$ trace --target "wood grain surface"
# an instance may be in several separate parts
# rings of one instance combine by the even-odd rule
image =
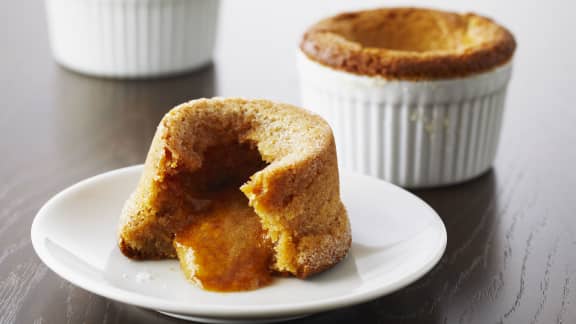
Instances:
[[[82,179],[105,171],[142,162],[157,123],[165,112],[174,105],[189,99],[214,95],[260,97],[298,103],[297,79],[293,64],[297,38],[304,26],[320,16],[323,11],[332,12],[338,7],[350,7],[353,3],[318,1],[308,15],[296,9],[306,2],[227,1],[223,7],[219,44],[215,64],[189,75],[150,81],[124,81],[90,78],[59,68],[50,57],[42,4],[38,1],[1,1],[0,6],[0,243],[0,323],[174,323],[178,321],[150,311],[104,299],[71,285],[46,268],[34,254],[30,240],[30,226],[35,213],[53,194]],[[364,304],[308,317],[294,323],[576,323],[576,199],[572,190],[576,185],[576,90],[576,47],[573,32],[576,28],[568,2],[553,0],[540,7],[530,2],[514,5],[498,1],[486,1],[481,9],[507,22],[518,38],[519,46],[501,143],[495,166],[489,173],[462,185],[416,192],[440,214],[448,229],[448,248],[440,263],[425,277],[403,290]],[[269,13],[253,24],[243,24],[250,15],[258,15],[256,8]],[[472,10],[450,1],[437,1],[434,6]]]

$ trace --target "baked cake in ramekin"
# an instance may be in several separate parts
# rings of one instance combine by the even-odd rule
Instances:
[[[336,137],[339,159],[343,167],[381,178],[406,187],[428,187],[458,183],[482,174],[492,165],[498,144],[507,86],[511,73],[511,64],[516,45],[513,35],[505,28],[490,19],[474,14],[460,14],[428,9],[410,8],[388,8],[342,14],[322,20],[308,29],[300,43],[299,62],[303,106],[313,110],[327,119],[333,128]]]

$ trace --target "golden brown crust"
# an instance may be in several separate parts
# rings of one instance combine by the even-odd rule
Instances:
[[[309,28],[301,40],[300,49],[309,59],[332,68],[360,75],[379,76],[387,79],[412,80],[440,79],[462,77],[487,71],[506,63],[512,58],[516,47],[515,39],[509,31],[488,18],[469,13],[459,14],[429,9],[411,8],[387,8],[340,14],[323,20]]]
[[[169,178],[184,170],[189,173],[201,168],[206,150],[216,145],[251,143],[255,145],[262,158],[269,165],[256,173],[240,188],[248,198],[275,247],[275,262],[271,268],[279,273],[287,272],[299,277],[305,277],[326,269],[337,263],[346,255],[351,243],[351,232],[346,212],[340,199],[338,172],[334,140],[330,127],[322,118],[297,107],[263,100],[225,99],[214,98],[196,100],[180,105],[169,112],[160,123],[146,160],[144,172],[136,190],[126,203],[121,217],[119,247],[126,256],[137,258],[175,257],[172,241],[175,231],[185,223],[187,216],[179,209],[178,194],[170,190]]]

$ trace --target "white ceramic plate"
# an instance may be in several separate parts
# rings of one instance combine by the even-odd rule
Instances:
[[[446,244],[446,230],[440,218],[428,205],[412,194],[387,182],[356,174],[343,174],[341,184],[342,197],[348,211],[353,231],[353,245],[348,257],[332,269],[307,280],[288,278],[277,278],[272,285],[254,291],[237,293],[214,293],[201,290],[186,281],[176,260],[154,261],[132,261],[121,254],[116,246],[117,221],[124,201],[135,187],[143,166],[135,166],[109,172],[87,179],[57,194],[44,205],[35,217],[31,231],[34,249],[45,264],[60,276],[74,284],[96,294],[121,302],[159,311],[176,317],[211,322],[269,321],[286,319],[348,306],[370,300],[395,291],[417,280],[434,266],[443,254]]]

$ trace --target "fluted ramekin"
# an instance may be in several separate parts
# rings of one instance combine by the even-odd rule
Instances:
[[[339,163],[344,168],[381,178],[404,187],[417,188],[438,186],[458,183],[476,177],[491,168],[497,150],[504,109],[507,85],[511,75],[511,61],[490,71],[462,78],[416,81],[392,80],[371,76],[363,76],[344,72],[321,65],[300,52],[298,56],[302,105],[324,117],[332,126],[336,140]]]
[[[106,77],[139,78],[176,74],[203,66],[211,61],[216,31],[219,1],[215,0],[45,0],[52,51],[56,61],[62,65],[76,71],[87,74]]]

